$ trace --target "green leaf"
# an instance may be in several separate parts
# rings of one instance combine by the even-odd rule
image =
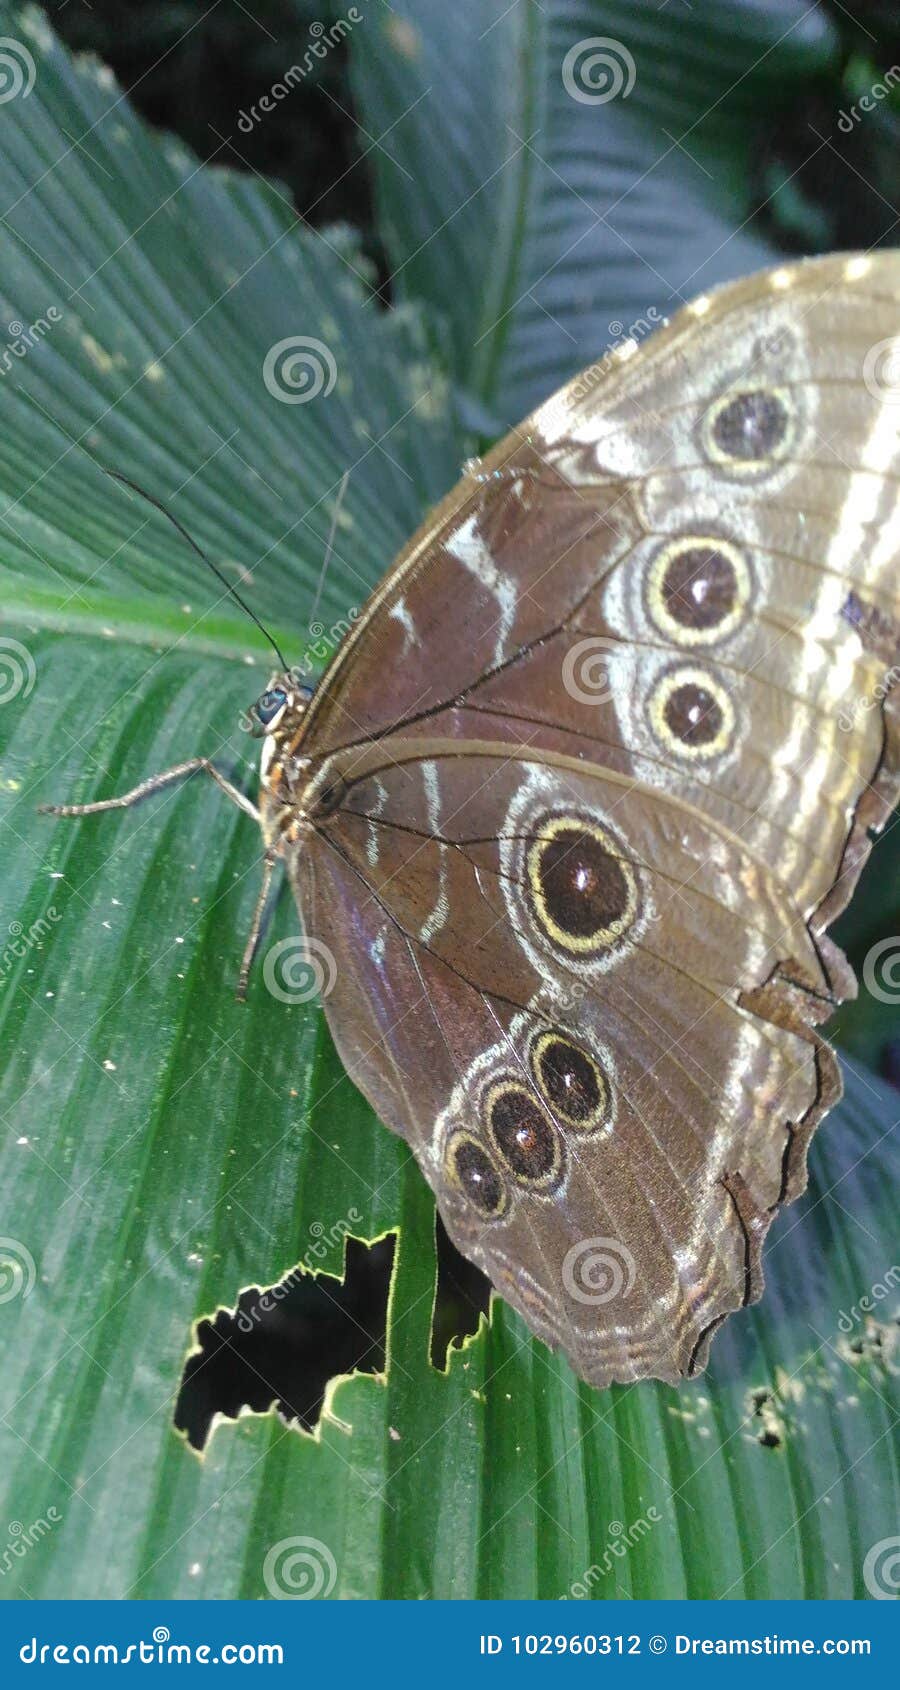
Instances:
[[[374,158],[380,218],[399,298],[425,300],[449,322],[456,376],[511,426],[558,383],[630,332],[640,337],[657,321],[709,286],[759,268],[777,255],[749,226],[753,204],[752,167],[776,115],[794,104],[798,76],[814,76],[839,60],[838,35],[821,11],[798,0],[773,0],[736,10],[729,0],[698,0],[689,10],[648,0],[556,0],[537,6],[478,0],[437,7],[426,0],[397,0],[350,37],[354,80],[367,132],[379,142]]]
[[[3,305],[29,323],[56,297],[64,314],[0,383],[1,591],[0,788],[3,804],[0,1025],[4,1062],[0,1164],[1,1485],[12,1550],[0,1539],[0,1595],[266,1597],[279,1588],[295,1537],[315,1540],[322,1589],[335,1596],[865,1596],[864,1554],[897,1527],[895,1284],[882,1242],[893,1220],[889,1150],[896,1095],[851,1069],[847,1098],[815,1142],[810,1195],[781,1219],[769,1250],[767,1299],[718,1337],[709,1376],[688,1389],[588,1390],[499,1303],[442,1375],[428,1363],[435,1276],[432,1200],[405,1147],[382,1128],[343,1074],[315,1006],[272,997],[258,968],[245,1008],[233,1001],[237,966],[256,895],[261,845],[250,822],[199,777],[132,810],[70,823],[36,815],[37,802],[105,796],[202,750],[252,793],[255,755],[239,719],[268,672],[265,643],[164,523],[100,473],[67,435],[167,499],[294,651],[304,643],[337,485],[354,464],[323,598],[323,620],[340,619],[453,471],[465,443],[453,416],[439,334],[408,309],[385,319],[368,299],[348,243],[293,226],[275,190],[194,164],[140,126],[96,67],[68,62],[37,17],[0,7],[0,29],[35,55],[34,92],[1,108],[0,197],[14,233],[3,254]],[[386,1374],[335,1381],[314,1437],[266,1413],[218,1423],[202,1461],[173,1429],[175,1398],[199,1320],[296,1267],[340,1273],[346,1227],[366,1240],[397,1233]],[[335,390],[295,407],[272,398],[261,376],[268,348],[292,332],[323,339],[339,367]],[[297,932],[297,916],[283,897],[263,951]]]
[[[205,169],[176,142],[149,134],[104,71],[89,60],[74,64],[53,41],[40,14],[11,15],[7,31],[36,62],[35,87],[28,97],[1,107],[0,190],[5,218],[0,320],[22,325],[0,353],[0,382],[5,424],[0,441],[0,560],[6,582],[43,594],[59,589],[74,613],[100,590],[121,598],[123,586],[164,601],[166,618],[188,600],[190,625],[224,600],[221,588],[164,523],[122,490],[110,490],[92,458],[138,481],[173,510],[235,584],[251,576],[254,608],[298,637],[310,615],[341,476],[351,472],[319,609],[328,623],[364,599],[425,506],[452,484],[459,466],[445,375],[426,358],[421,318],[412,310],[383,315],[369,296],[366,267],[345,231],[314,232],[302,225],[279,189],[215,167]],[[266,360],[283,340],[287,345],[266,381]],[[242,643],[259,646],[249,628]]]

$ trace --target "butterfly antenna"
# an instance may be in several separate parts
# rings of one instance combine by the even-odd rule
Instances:
[[[314,622],[324,586],[327,569],[332,553],[339,516],[351,471],[347,469],[343,474],[335,501],[330,528],[316,592],[310,616],[310,623]]]
[[[289,666],[276,641],[255,612],[221,570],[202,549],[177,517],[158,499],[128,477],[102,464],[97,464],[106,475],[137,494],[165,517],[206,565],[225,589],[261,632],[275,653],[282,671],[287,673]]]

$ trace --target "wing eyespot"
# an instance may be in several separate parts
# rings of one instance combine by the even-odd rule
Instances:
[[[728,391],[710,406],[703,419],[701,434],[704,450],[713,463],[737,476],[756,475],[779,464],[790,452],[796,433],[796,417],[790,398],[785,389],[772,386],[749,386]]]
[[[557,1030],[548,1030],[539,1034],[531,1045],[530,1064],[538,1090],[555,1115],[568,1127],[581,1134],[591,1133],[600,1127],[608,1125],[612,1114],[612,1094],[609,1082],[599,1063],[581,1047]]]
[[[492,1147],[509,1175],[522,1187],[546,1191],[555,1189],[561,1179],[564,1161],[562,1140],[546,1110],[529,1086],[516,1079],[502,1078],[488,1089],[484,1102],[486,1125]]]
[[[556,815],[541,821],[526,856],[526,875],[532,913],[542,933],[567,953],[587,957],[609,949],[622,939],[635,922],[639,906],[638,884],[634,869],[609,833],[593,821],[578,816]]]
[[[458,1133],[448,1143],[445,1155],[446,1170],[451,1181],[463,1194],[484,1219],[500,1219],[508,1207],[508,1197],[504,1181],[494,1162],[477,1139],[466,1133]]]
[[[680,666],[665,673],[656,684],[649,701],[649,716],[655,734],[666,750],[682,759],[697,761],[711,760],[730,750],[735,739],[736,715],[731,699],[719,680],[709,671],[700,667]]]
[[[723,640],[741,624],[752,594],[751,574],[745,555],[737,545],[712,535],[683,535],[663,546],[653,559],[646,579],[647,610],[660,633],[670,642],[687,647],[707,645]]]

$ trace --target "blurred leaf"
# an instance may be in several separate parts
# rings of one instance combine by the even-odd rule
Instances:
[[[34,90],[0,107],[0,200],[6,218],[0,284],[0,323],[12,324],[0,363],[4,427],[0,441],[0,579],[46,594],[57,590],[76,607],[92,601],[86,587],[120,596],[123,584],[167,601],[166,616],[188,599],[190,625],[223,599],[215,580],[161,520],[100,474],[87,454],[132,477],[165,501],[261,613],[304,642],[337,489],[345,469],[351,473],[320,608],[326,621],[361,603],[424,508],[453,481],[459,467],[445,376],[426,358],[421,320],[414,310],[383,314],[367,294],[366,269],[345,231],[311,232],[274,188],[216,168],[203,169],[178,143],[149,135],[102,69],[89,60],[74,64],[53,42],[40,13],[12,14],[7,31],[37,63]]]
[[[629,330],[639,335],[686,299],[771,261],[773,250],[749,228],[755,133],[763,136],[775,110],[790,105],[798,76],[811,76],[837,61],[837,36],[821,11],[798,0],[767,0],[737,8],[727,0],[658,6],[657,0],[556,0],[537,6],[504,0],[463,0],[444,8],[421,0],[393,0],[387,12],[370,14],[350,38],[355,88],[368,134],[377,139],[374,161],[380,217],[398,297],[440,307],[451,328],[455,372],[509,424]]]

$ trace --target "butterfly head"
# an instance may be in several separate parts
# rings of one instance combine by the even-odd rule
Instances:
[[[287,671],[275,675],[249,712],[250,730],[255,737],[271,739],[282,743],[293,738],[300,726],[313,692],[312,688],[298,680],[293,672]]]

